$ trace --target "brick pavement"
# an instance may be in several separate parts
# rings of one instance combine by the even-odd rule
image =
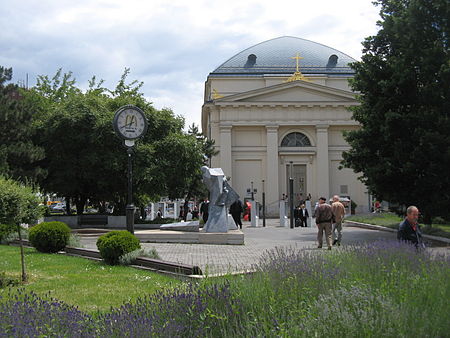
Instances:
[[[253,264],[257,263],[263,252],[277,247],[296,246],[300,248],[318,250],[326,250],[316,248],[316,227],[310,228],[298,228],[292,229],[279,227],[279,221],[275,219],[268,219],[266,228],[251,228],[249,222],[244,222],[243,231],[245,235],[245,245],[228,245],[161,243],[142,243],[143,247],[156,249],[162,260],[199,266],[204,273],[211,275],[250,270]],[[343,227],[343,245],[370,241],[390,239],[395,238],[395,234],[386,232],[352,227]],[[85,237],[80,240],[86,248],[96,248],[96,237]]]

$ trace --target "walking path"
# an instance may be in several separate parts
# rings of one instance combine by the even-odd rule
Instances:
[[[251,228],[249,222],[244,222],[243,231],[245,235],[245,245],[225,245],[162,243],[141,243],[144,248],[155,248],[162,260],[199,266],[205,274],[211,275],[250,270],[253,264],[257,263],[264,251],[280,247],[294,246],[314,250],[326,250],[326,244],[323,249],[317,249],[316,239],[317,233],[316,227],[298,228],[279,227],[279,221],[275,219],[268,219],[266,227]],[[380,240],[390,240],[396,238],[396,233],[345,226],[344,223],[343,236],[343,245]],[[81,241],[84,247],[96,249],[96,243],[97,237],[83,237]],[[437,250],[448,252],[448,248],[438,248]],[[338,250],[339,246],[332,249]]]

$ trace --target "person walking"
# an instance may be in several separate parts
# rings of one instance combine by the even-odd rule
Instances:
[[[334,221],[332,229],[333,237],[333,245],[338,244],[336,245],[340,246],[342,238],[342,225],[345,214],[345,208],[343,204],[341,203],[338,195],[334,195],[332,201],[333,199],[333,201],[332,205],[331,205],[334,218]]]
[[[413,244],[418,248],[420,247],[424,247],[424,244],[422,240],[422,235],[419,224],[418,225],[419,212],[418,208],[414,206],[409,206],[407,209],[407,214],[405,219],[399,224],[399,228],[397,234],[398,240],[409,242]]]
[[[381,204],[377,199],[374,204],[374,209],[373,213],[380,213],[381,211]]]
[[[318,248],[322,248],[323,238],[323,232],[325,231],[326,240],[329,251],[332,247],[332,232],[333,214],[332,209],[330,205],[326,203],[326,199],[323,197],[319,197],[319,203],[314,213],[315,221],[318,228],[318,238],[317,236],[318,244]]]
[[[186,215],[186,221],[192,221],[193,217],[193,215],[190,209],[188,209],[188,211]]]
[[[193,212],[192,210],[192,215],[193,219],[198,219],[199,217],[199,212],[197,206],[195,206]]]
[[[300,214],[301,210],[300,205],[298,207],[294,209],[294,221],[295,227],[299,227],[300,225]]]
[[[242,229],[241,213],[243,212],[243,204],[241,200],[238,199],[230,205],[229,211],[232,216],[234,221],[239,228]]]
[[[209,201],[206,199],[204,199],[203,203],[201,205],[200,210],[200,214],[202,217],[204,224],[206,224],[208,219],[209,213]]]
[[[299,213],[300,227],[307,227],[307,219],[309,218],[309,214],[307,209],[306,209],[304,204],[303,203],[300,207]]]
[[[248,200],[245,202],[244,209],[244,213],[243,217],[244,221],[251,221],[251,204]]]

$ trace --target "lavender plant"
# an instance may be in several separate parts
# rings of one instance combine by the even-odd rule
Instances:
[[[220,329],[226,328],[229,319],[240,305],[238,301],[233,298],[228,284],[210,286],[202,288],[189,284],[185,287],[169,293],[144,297],[133,303],[126,304],[118,309],[114,309],[109,313],[99,317],[102,329],[100,336],[117,337],[127,336],[138,337],[171,337],[186,336],[190,337],[210,335],[214,332],[220,333]]]
[[[341,337],[417,337],[446,337],[449,331],[450,267],[449,255],[438,255],[423,251],[418,251],[412,246],[394,241],[349,246],[337,251],[329,253],[289,248],[278,248],[265,254],[256,266],[256,273],[244,276],[231,276],[220,279],[209,279],[199,284],[185,284],[181,287],[163,293],[146,296],[105,313],[90,316],[71,306],[54,299],[47,300],[36,295],[22,292],[0,299],[0,336],[17,337],[55,336],[84,337],[192,337],[196,336],[215,337],[254,336],[283,337],[305,337],[318,336]]]
[[[90,316],[80,311],[75,307],[68,305],[63,302],[53,299],[46,300],[33,293],[26,293],[21,289],[7,300],[0,299],[0,337],[85,337],[89,337],[95,335],[95,325]]]

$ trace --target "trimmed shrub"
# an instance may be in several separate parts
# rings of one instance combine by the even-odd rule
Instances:
[[[99,237],[97,241],[97,247],[99,251],[101,256],[106,263],[114,265],[119,263],[119,258],[122,256],[138,249],[140,249],[140,243],[137,237],[125,230],[121,231],[112,231]]]
[[[54,253],[64,249],[67,244],[68,244],[71,230],[66,224],[62,222],[55,221],[53,222],[44,222],[37,225],[29,229],[29,239],[31,243],[37,250],[41,252]]]

